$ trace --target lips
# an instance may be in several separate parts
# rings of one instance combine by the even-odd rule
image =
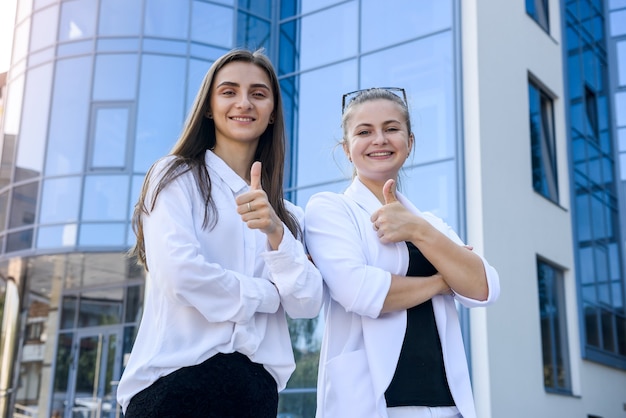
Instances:
[[[229,118],[232,120],[242,122],[252,122],[256,120],[257,119],[250,117],[238,116],[234,116]]]

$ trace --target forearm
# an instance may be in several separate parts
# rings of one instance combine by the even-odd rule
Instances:
[[[419,233],[415,234],[413,242],[430,262],[435,266],[447,284],[453,291],[466,297],[482,301],[487,299],[489,291],[484,267],[480,257],[467,248],[457,244],[445,235],[433,227],[427,226],[421,228]]]
[[[392,275],[390,287],[382,308],[381,313],[386,313],[395,311],[408,309],[418,305],[430,299],[434,296],[449,291],[448,286],[439,273],[435,275],[426,277],[412,277]]]

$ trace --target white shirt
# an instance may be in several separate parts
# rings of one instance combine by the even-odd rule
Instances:
[[[204,204],[193,176],[188,172],[180,176],[160,192],[154,209],[143,217],[146,257],[149,274],[143,315],[135,343],[118,387],[117,398],[125,412],[132,397],[161,377],[183,367],[199,364],[216,354],[238,352],[263,365],[276,380],[279,392],[285,387],[295,365],[285,312],[293,318],[313,318],[321,309],[323,289],[320,273],[308,259],[303,246],[285,226],[283,239],[276,251],[270,250],[265,233],[248,228],[236,211],[235,197],[249,190],[249,186],[222,160],[211,151],[206,152],[206,161],[212,186],[211,194],[220,218],[213,229],[203,229]],[[172,157],[165,157],[153,170],[146,202],[149,207],[154,189],[166,164]],[[303,210],[285,201],[286,208],[297,217],[303,227]]]
[[[378,238],[370,220],[371,215],[381,206],[380,201],[356,178],[343,195],[326,192],[316,194],[310,199],[305,212],[306,237],[307,247],[329,290],[324,306],[325,332],[321,346],[317,391],[317,416],[325,418],[353,417],[366,418],[387,418],[387,409],[384,394],[393,377],[405,335],[407,320],[406,310],[381,314],[382,307],[391,284],[391,274],[406,275],[409,262],[409,254],[405,242],[382,244]],[[443,358],[449,387],[457,408],[464,418],[476,418],[469,375],[455,300],[468,307],[485,306],[495,301],[499,294],[499,278],[496,270],[481,257],[488,281],[489,295],[486,301],[478,301],[458,295],[450,296],[437,295],[432,298],[435,319],[442,347]],[[421,212],[398,192],[396,197],[409,211],[423,217],[458,244],[463,244],[456,233],[440,219],[431,214]]]

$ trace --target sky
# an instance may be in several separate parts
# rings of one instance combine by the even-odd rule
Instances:
[[[0,0],[0,73],[6,72],[9,68],[13,33],[13,28],[15,16],[16,0]]]

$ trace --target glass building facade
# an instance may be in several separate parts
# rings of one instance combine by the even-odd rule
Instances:
[[[113,417],[121,414],[113,398],[141,316],[146,276],[125,254],[135,240],[129,221],[144,176],[151,163],[171,150],[202,79],[214,59],[234,47],[264,48],[279,73],[289,140],[285,188],[289,199],[302,207],[319,190],[341,191],[350,183],[351,170],[338,143],[341,137],[341,93],[374,86],[397,86],[406,88],[417,143],[401,178],[401,191],[421,209],[437,214],[463,237],[466,231],[461,66],[461,0],[117,0],[18,0],[12,61],[8,77],[0,155],[0,418],[19,412],[31,417]],[[562,1],[569,79],[571,154],[580,303],[583,355],[610,367],[626,368],[623,245],[626,229],[625,215],[626,175],[626,37],[625,0],[595,1]],[[297,368],[280,400],[279,411],[284,418],[313,418],[322,321],[290,321]],[[525,1],[548,29],[546,15],[537,12],[547,1]],[[616,20],[608,37],[606,19]],[[466,313],[462,311],[463,326],[468,333]],[[552,306],[553,300],[545,299],[542,306]],[[607,45],[618,52],[607,55]]]

